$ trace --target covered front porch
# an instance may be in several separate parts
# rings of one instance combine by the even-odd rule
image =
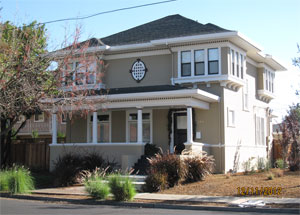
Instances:
[[[201,132],[194,132],[195,120],[193,116],[193,110],[210,110],[210,103],[215,103],[219,101],[219,97],[198,89],[186,89],[180,90],[150,92],[130,93],[107,95],[105,103],[97,103],[93,112],[84,117],[79,116],[67,121],[66,143],[63,144],[57,143],[57,115],[54,111],[52,115],[52,143],[50,146],[50,169],[53,169],[53,162],[64,153],[69,152],[83,153],[92,152],[98,152],[104,156],[118,163],[123,170],[131,168],[134,164],[144,153],[144,147],[146,143],[154,144],[166,151],[174,152],[174,147],[178,148],[183,145],[185,149],[198,150],[202,150],[203,143],[194,141],[196,135],[201,137]],[[100,98],[93,97],[95,100]]]

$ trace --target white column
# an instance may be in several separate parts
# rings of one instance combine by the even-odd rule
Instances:
[[[192,125],[193,127],[192,123],[193,125],[192,120],[192,107],[187,107],[187,143],[191,144],[193,141],[193,128]]]
[[[52,113],[52,144],[57,144],[57,115],[56,113]]]
[[[93,115],[92,130],[92,143],[96,144],[97,142],[97,120],[98,122],[97,115],[98,115],[96,110],[95,112],[94,110]]]
[[[142,131],[143,133],[142,117],[142,109],[140,108],[138,109],[137,118],[137,142],[139,142],[139,143],[143,142],[143,135]]]

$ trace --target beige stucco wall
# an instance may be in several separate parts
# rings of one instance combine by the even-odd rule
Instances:
[[[126,142],[126,112],[125,110],[123,111],[112,111],[112,120],[111,124],[112,128],[111,130],[112,134],[112,142]]]
[[[228,74],[228,64],[230,57],[230,48],[228,47],[222,47],[221,50],[221,68],[222,74]]]
[[[87,141],[87,119],[86,117],[78,116],[73,116],[72,119],[73,120],[67,119],[66,138],[66,142],[69,143],[86,143]]]
[[[171,84],[171,79],[172,61],[171,54],[166,55],[162,55],[152,56],[139,57],[145,64],[148,70],[143,80],[139,84],[134,80],[129,72],[133,64],[137,58],[129,58],[113,60],[107,60],[106,63],[108,66],[105,75],[106,86],[109,88],[135,87],[140,86],[166,85]]]
[[[153,127],[152,125],[153,131],[153,143],[157,146],[161,148],[162,148],[163,152],[167,152],[169,149],[168,127],[168,109],[155,109],[152,111],[153,115]]]
[[[59,144],[55,146],[50,146],[50,171],[52,171],[54,166],[55,161],[61,156],[67,153],[81,154],[82,155],[94,152],[102,154],[104,158],[108,158],[111,161],[117,162],[117,163],[124,171],[128,165],[128,167],[132,167],[141,155],[144,154],[144,146],[140,145],[133,145],[119,146],[121,145],[101,146],[100,144],[96,145],[92,145],[90,144],[86,146],[82,145],[81,146],[71,145],[67,145]]]
[[[225,137],[225,170],[226,172],[233,168],[235,163],[237,163],[238,169],[240,171],[242,171],[242,163],[252,157],[258,158],[259,157],[266,157],[266,147],[256,146],[255,133],[255,116],[258,114],[263,117],[267,104],[256,99],[257,87],[258,82],[257,79],[258,75],[256,67],[251,64],[247,63],[247,68],[245,77],[248,81],[248,86],[249,108],[244,110],[243,97],[243,92],[244,88],[242,87],[236,91],[224,88],[224,107],[225,121],[224,125]],[[228,126],[228,110],[234,110],[235,114],[235,126]],[[265,123],[267,121],[265,117]]]

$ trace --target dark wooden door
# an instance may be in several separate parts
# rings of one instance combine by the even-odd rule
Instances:
[[[186,113],[182,112],[180,113],[174,113],[174,142],[175,152],[176,154],[180,154],[185,148],[185,146],[184,144],[187,140],[187,122],[186,117],[187,117]]]

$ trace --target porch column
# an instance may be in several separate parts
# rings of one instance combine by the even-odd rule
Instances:
[[[57,115],[56,113],[52,113],[52,144],[57,144]]]
[[[92,143],[97,144],[97,119],[98,121],[97,117],[98,113],[97,115],[97,111],[94,111],[93,114],[92,130]]]
[[[187,107],[187,143],[192,143],[193,141],[193,129],[192,125],[193,127],[192,122],[192,107]]]
[[[138,108],[137,121],[137,142],[139,142],[139,143],[143,142],[143,137],[142,130],[143,132],[142,117],[142,108]]]

